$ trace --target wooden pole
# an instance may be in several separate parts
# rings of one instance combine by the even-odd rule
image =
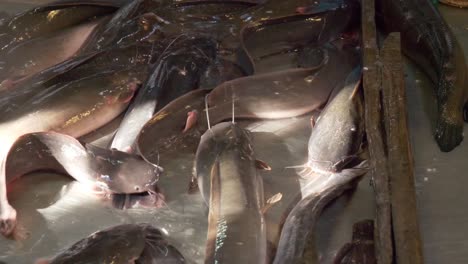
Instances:
[[[407,121],[406,95],[401,48],[400,33],[391,33],[384,42],[380,52],[382,59],[383,70],[382,73],[382,84],[385,126],[387,139],[388,153],[387,167],[390,176],[392,221],[393,235],[395,247],[396,263],[401,264],[419,264],[423,263],[422,247],[421,243],[417,210],[413,166]]]
[[[384,131],[381,113],[382,113],[382,105],[380,100],[381,74],[381,69],[379,61],[379,50],[377,44],[377,37],[375,21],[375,0],[361,0],[361,24],[363,48],[363,83],[365,102],[365,113],[366,131],[369,148],[371,173],[373,179],[376,202],[375,237],[375,241],[376,257],[379,264],[391,264],[393,260],[393,250],[391,234],[391,211],[390,200],[389,177],[387,169],[385,145],[384,142]]]

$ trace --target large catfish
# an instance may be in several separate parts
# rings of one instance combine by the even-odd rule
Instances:
[[[200,137],[206,130],[208,126],[205,116],[207,107],[212,125],[231,118],[233,98],[235,102],[235,118],[264,119],[276,119],[292,117],[306,114],[320,107],[326,103],[333,89],[340,84],[358,63],[353,52],[342,50],[332,46],[323,47],[323,63],[317,68],[299,68],[239,78],[222,84],[210,92],[203,90],[194,91],[177,99],[162,109],[143,127],[137,142],[138,152],[151,162],[157,164],[158,158],[164,168],[164,164],[183,152],[195,153]],[[336,67],[339,63],[340,67]]]
[[[69,0],[61,0],[35,7],[12,17],[6,20],[0,28],[0,53],[6,49],[9,49],[19,43],[25,41],[52,33],[83,23],[100,16],[112,14],[126,0],[118,0],[114,1],[108,0],[87,0],[83,1]]]
[[[85,23],[56,32],[22,42],[12,47],[4,53],[2,60],[5,65],[3,70],[0,73],[0,82],[6,79],[6,85],[10,82],[32,75],[62,62],[76,55],[101,20],[95,20]]]
[[[210,63],[215,60],[217,49],[217,43],[208,38],[188,36],[174,39],[160,56],[153,66],[152,71],[148,79],[139,90],[137,95],[131,104],[114,137],[111,147],[124,151],[133,152],[136,139],[141,129],[144,125],[153,115],[155,111],[160,109],[175,99],[192,90],[198,88],[200,76],[203,74]]]
[[[207,241],[205,263],[249,263],[253,264],[266,263],[266,227],[262,211],[264,205],[263,188],[263,182],[261,176],[257,174],[253,149],[249,132],[230,122],[224,122],[216,125],[205,132],[201,139],[198,156],[203,166],[198,166],[200,186],[205,186],[209,188],[209,208]]]
[[[136,67],[128,69],[77,80],[63,85],[50,86],[38,93],[36,90],[27,88],[14,90],[9,96],[2,96],[0,103],[0,110],[1,114],[0,121],[0,157],[3,162],[12,145],[20,135],[34,132],[49,131],[54,131],[77,137],[81,136],[94,130],[107,123],[120,114],[127,106],[138,86],[146,76],[146,72],[140,68]],[[6,186],[5,175],[0,175],[0,185]],[[2,223],[11,217],[8,215],[0,215],[0,219]],[[1,211],[6,210],[1,207]]]
[[[105,195],[127,193],[138,193],[147,192],[154,193],[154,186],[158,180],[161,170],[138,157],[127,153],[113,150],[102,149],[89,144],[83,144],[74,138],[67,135],[51,132],[40,132],[23,135],[16,140],[3,163],[0,172],[5,181],[0,184],[0,214],[3,218],[0,224],[0,234],[7,236],[11,235],[16,225],[16,212],[9,203],[7,197],[7,185],[28,173],[40,170],[47,170],[69,175],[81,183]]]
[[[434,83],[438,110],[437,122],[434,134],[440,149],[446,152],[453,150],[463,139],[463,117],[467,115],[468,107],[464,107],[468,94],[468,70],[463,52],[457,40],[439,12],[429,0],[410,0],[404,1],[378,0],[377,5],[377,15],[379,26],[387,32],[397,31],[402,33],[402,51],[422,68]]]
[[[350,183],[355,179],[365,174],[364,162],[357,166],[358,154],[364,134],[364,122],[363,99],[359,91],[361,73],[360,69],[352,72],[347,79],[345,87],[337,93],[321,114],[317,123],[313,128],[308,145],[309,152],[308,161],[305,167],[310,170],[303,170],[308,174],[300,173],[304,178],[308,179],[308,183],[302,188],[299,201],[291,211],[286,210],[287,217],[282,229],[277,252],[274,260],[274,264],[287,263],[300,263],[308,237],[314,235],[309,231],[314,229],[315,224],[322,210],[330,201],[339,196],[342,192],[351,187]]]
[[[126,224],[110,227],[94,233],[70,246],[70,247],[51,259],[42,259],[35,262],[37,264],[55,264],[78,263],[134,263],[139,264],[154,263],[181,264],[185,263],[185,259],[177,249],[169,243],[160,230],[148,224]]]

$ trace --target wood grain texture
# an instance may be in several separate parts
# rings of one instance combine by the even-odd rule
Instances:
[[[418,264],[423,263],[422,248],[417,210],[413,165],[407,120],[406,96],[401,48],[400,33],[391,33],[384,42],[380,52],[383,64],[382,77],[382,82],[384,114],[388,151],[388,171],[390,176],[392,219],[393,237],[395,241],[395,247],[396,263],[403,264]]]
[[[380,86],[381,88],[381,70],[375,20],[375,0],[361,0],[361,9],[362,17],[361,24],[363,48],[363,64],[364,68],[363,77],[363,83],[365,102],[365,116],[367,140],[369,144],[370,164],[374,187],[376,202],[375,240],[377,261],[381,264],[388,264],[392,263],[393,257],[393,249],[391,237],[391,215],[389,177],[387,167],[384,129],[381,115],[382,111]]]

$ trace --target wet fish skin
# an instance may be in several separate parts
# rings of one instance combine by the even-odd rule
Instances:
[[[200,146],[207,144],[211,151],[216,153],[212,159],[203,159],[204,164],[211,169],[211,173],[207,175],[201,174],[199,180],[209,182],[201,185],[208,186],[210,191],[209,204],[208,237],[206,251],[205,263],[266,263],[266,227],[261,210],[264,206],[263,187],[263,181],[256,171],[254,154],[249,132],[230,122],[224,122],[216,125],[203,134]]]
[[[98,231],[83,239],[75,243],[63,252],[50,260],[49,264],[70,263],[110,263],[113,261],[117,263],[130,263],[138,258],[142,252],[145,246],[145,235],[144,230],[139,225],[125,224]]]
[[[172,246],[165,239],[160,230],[146,223],[140,224],[124,224],[111,227],[98,231],[83,239],[77,242],[61,253],[49,260],[44,260],[44,263],[52,264],[69,263],[85,264],[94,263],[185,263],[181,254]]]
[[[199,88],[211,90],[225,82],[228,81],[247,76],[247,74],[236,64],[227,60],[218,57],[218,58],[211,63],[207,68],[203,74],[201,75],[200,80]]]
[[[253,63],[253,71],[257,72],[256,62],[262,58],[271,54],[280,53],[285,51],[310,47],[319,47],[329,42],[339,39],[343,33],[358,27],[359,7],[354,1],[346,1],[346,3],[340,3],[343,1],[336,1],[337,7],[320,9],[314,11],[313,15],[294,15],[257,21],[247,24],[243,26],[240,35],[242,49]],[[319,1],[321,6],[323,1]],[[291,28],[296,28],[292,32]]]
[[[310,69],[294,69],[240,78],[223,83],[210,92],[202,90],[191,92],[175,100],[159,111],[141,130],[137,143],[139,153],[149,161],[156,164],[159,160],[162,167],[172,157],[176,156],[180,152],[188,152],[195,153],[200,137],[208,128],[205,107],[205,96],[207,96],[208,109],[212,125],[231,118],[232,112],[232,99],[235,98],[235,118],[264,119],[274,119],[292,117],[308,113],[320,107],[326,103],[333,89],[339,84],[339,80],[344,79],[357,63],[354,52],[329,48],[324,49],[327,54],[324,58],[327,62],[321,67]],[[194,110],[198,112],[200,117],[194,128],[184,133],[177,133],[182,132],[186,122],[188,113]],[[340,60],[340,68],[335,66]]]
[[[66,3],[49,4],[33,8],[22,13],[16,15],[12,17],[5,22],[5,26],[1,27],[2,32],[4,35],[0,49],[0,53],[11,48],[21,42],[56,32],[78,24],[83,23],[97,17],[113,13],[116,9],[115,7],[98,4],[85,4],[89,1],[75,1],[74,4]],[[83,3],[82,6],[79,2]]]
[[[26,79],[14,84],[14,86],[25,87],[30,86],[36,89],[40,89],[54,85],[65,84],[85,77],[87,78],[104,74],[116,71],[124,70],[134,66],[143,66],[147,64],[152,60],[153,56],[158,56],[163,47],[157,44],[148,45],[144,45],[140,43],[131,46],[100,51],[72,58],[45,70]]]
[[[146,243],[145,247],[143,251],[139,257],[135,262],[135,264],[181,264],[186,263],[185,259],[181,253],[172,245],[166,240],[160,230],[150,225],[147,225],[144,227],[146,235]]]
[[[422,68],[434,84],[438,110],[437,122],[434,135],[441,151],[448,152],[452,150],[463,141],[463,109],[468,95],[466,91],[468,84],[467,68],[463,52],[457,40],[441,15],[430,1],[426,0],[395,1],[381,0],[376,2],[378,26],[387,32],[398,31],[402,33],[402,52]]]
[[[93,20],[93,21],[68,28],[64,30],[25,41],[14,46],[5,52],[3,59],[5,67],[0,76],[0,80],[5,79],[9,79],[14,80],[34,74],[60,63],[78,54],[82,45],[92,33],[101,20]]]
[[[155,32],[158,20],[155,21],[155,15],[148,10],[156,9],[160,1],[144,0],[136,0],[134,1],[129,1],[116,12],[112,16],[109,20],[101,24],[90,38],[87,44],[83,48],[83,52],[89,52],[106,49],[106,48],[118,46],[122,47],[126,45],[135,44],[135,41],[143,40]]]
[[[338,39],[341,29],[351,25],[353,20],[343,18],[351,18],[356,6],[341,1],[334,1],[329,5],[317,4],[317,1],[307,0],[282,1],[270,0],[243,11],[233,13],[223,16],[219,19],[204,21],[198,21],[187,23],[175,23],[166,25],[160,29],[161,33],[165,36],[172,36],[186,33],[201,32],[210,32],[209,35],[219,41],[221,46],[229,53],[226,58],[233,61],[241,67],[243,71],[250,75],[255,72],[255,64],[245,44],[243,39],[252,32],[259,30],[264,26],[273,27],[286,22],[301,20],[305,21],[310,20],[316,20],[308,26],[313,26],[315,30],[311,30],[303,34],[296,34],[295,38],[306,39],[312,42],[317,39],[325,42],[318,43],[318,45],[325,43],[328,40]],[[301,6],[313,6],[310,10],[304,13],[297,13],[295,9]],[[337,22],[329,25],[326,21],[336,17],[340,18]],[[293,34],[289,33],[277,36],[287,39],[288,35]],[[325,29],[323,34],[321,28]]]
[[[135,82],[145,74],[141,69],[135,68],[95,77],[75,81],[62,86],[49,87],[38,93],[33,89],[19,90],[15,88],[15,93],[8,96],[4,95],[0,99],[0,110],[2,114],[0,118],[0,156],[3,161],[10,148],[17,138],[24,134],[51,130],[69,135],[74,137],[78,137],[94,130],[105,124],[120,114],[126,107],[136,88]],[[1,205],[0,223],[4,223],[10,219],[14,219],[16,215],[12,214],[13,210],[9,205]],[[6,186],[6,180],[4,175],[0,175],[0,186]]]
[[[28,173],[40,170],[47,170],[69,175],[81,183],[91,188],[99,188],[104,193],[139,193],[153,190],[161,172],[159,167],[151,165],[139,157],[122,152],[98,148],[89,144],[83,144],[73,137],[53,132],[41,132],[22,135],[16,140],[4,160],[1,173],[4,180],[0,187],[0,216],[11,216],[6,219],[0,219],[0,233],[5,236],[11,235],[16,225],[16,212],[7,201],[7,185]]]
[[[308,144],[308,159],[307,166],[314,171],[319,172],[331,173],[338,172],[348,165],[351,161],[356,159],[365,133],[363,97],[358,90],[361,83],[361,68],[359,67],[350,73],[344,82],[343,88],[339,90],[321,113],[316,123],[313,127],[312,131]]]
[[[356,164],[359,159],[358,154],[364,134],[364,121],[363,100],[359,92],[362,68],[358,67],[347,76],[344,88],[336,90],[335,95],[327,105],[313,129],[308,144],[308,162],[304,165],[305,170],[299,174],[310,182],[301,188],[301,192],[296,199],[297,204],[291,203],[292,210],[287,209],[278,246],[278,251],[275,257],[274,264],[287,263],[300,263],[308,237],[323,209],[328,203],[337,197],[344,191],[352,186],[351,182],[367,172],[366,161]]]
[[[153,116],[154,112],[160,109],[178,97],[194,89],[198,88],[200,76],[210,62],[216,57],[217,43],[208,38],[203,37],[183,36],[172,40],[152,67],[152,72],[144,84],[139,90],[137,95],[131,104],[114,137],[111,147],[124,151],[131,152],[135,150],[134,144],[141,129],[148,120]]]
[[[324,207],[347,190],[354,187],[353,181],[358,179],[368,171],[367,162],[365,161],[352,168],[345,169],[338,173],[317,175],[316,179],[302,189],[302,198],[287,215],[283,223],[277,250],[273,264],[293,263],[302,263],[302,259],[306,241],[313,238],[315,225]],[[316,259],[314,263],[318,263]]]
[[[147,162],[138,156],[113,149],[110,150],[97,147],[90,144],[85,144],[86,151],[92,161],[91,163],[93,170],[97,172],[98,182],[103,182],[106,187],[113,193],[123,194],[138,193],[153,192],[155,185],[159,178],[159,176],[162,172],[162,169]]]

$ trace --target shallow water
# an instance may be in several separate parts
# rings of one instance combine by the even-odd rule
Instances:
[[[19,243],[0,238],[0,260],[9,263],[30,263],[33,259],[52,255],[91,233],[109,226],[124,223],[149,222],[167,232],[172,243],[177,247],[190,263],[202,263],[204,256],[204,242],[206,238],[207,210],[199,194],[185,195],[188,184],[185,180],[189,176],[176,173],[184,166],[191,166],[194,162],[188,157],[183,157],[164,169],[169,172],[162,178],[160,184],[168,199],[167,209],[157,210],[116,210],[94,197],[88,195],[82,187],[64,176],[47,173],[37,173],[27,176],[15,183],[10,193],[11,204],[18,210],[19,223],[29,234],[29,239]],[[430,129],[435,107],[431,86],[423,74],[408,64],[406,77],[411,137],[413,148],[420,221],[424,244],[425,263],[465,263],[468,258],[466,247],[468,236],[468,214],[464,194],[468,179],[465,175],[468,168],[468,164],[465,160],[468,153],[467,141],[451,153],[441,153],[433,139]],[[303,163],[306,157],[307,143],[310,131],[308,116],[277,121],[243,123],[254,132],[254,147],[257,158],[271,164],[272,170],[268,172],[261,172],[265,183],[265,199],[278,192],[284,193],[283,200],[267,213],[270,241],[277,236],[276,224],[288,201],[290,191],[299,188],[300,182],[295,171],[284,167]],[[316,228],[318,250],[321,263],[329,263],[339,248],[351,239],[351,227],[354,222],[374,216],[373,191],[366,176],[360,183],[357,189],[342,196],[325,210]],[[468,11],[442,6],[441,11],[450,23],[468,55]],[[28,7],[27,1],[0,0],[0,10],[16,12]],[[105,144],[112,132],[112,127],[92,136],[84,137],[86,141]]]

